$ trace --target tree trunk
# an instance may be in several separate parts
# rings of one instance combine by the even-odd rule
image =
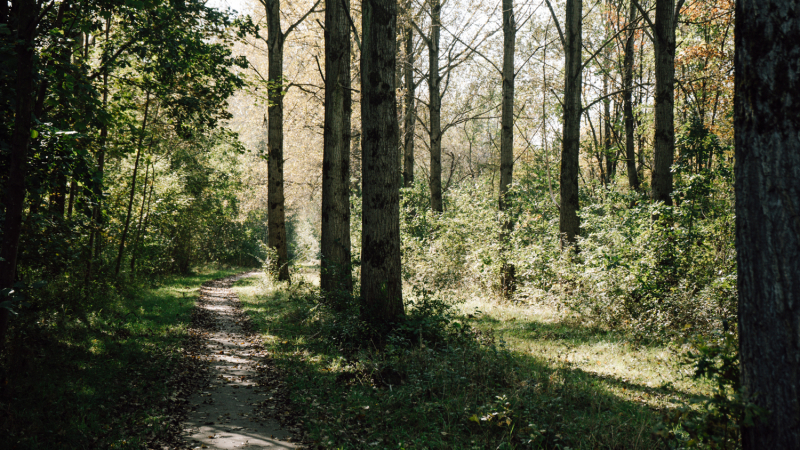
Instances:
[[[148,184],[150,171],[149,173],[150,165],[149,160],[146,164],[145,178],[142,187],[142,202],[140,208],[139,219],[136,228],[136,232],[131,247],[131,257],[130,268],[131,274],[135,274],[135,266],[137,245],[142,232],[142,227],[144,216],[144,211],[147,199]]]
[[[403,181],[406,188],[413,186],[414,178],[414,146],[416,118],[415,89],[413,71],[415,60],[414,56],[413,33],[413,27],[409,25],[405,29],[405,37],[406,63],[404,66],[404,76],[406,88],[405,97],[404,140],[404,146]]]
[[[24,205],[28,150],[30,145],[32,119],[34,104],[34,38],[36,30],[35,23],[39,8],[36,1],[32,0],[19,1],[17,12],[16,76],[14,122],[8,158],[8,176],[6,180],[4,197],[5,215],[3,225],[2,246],[0,250],[0,289],[12,288],[15,281],[18,251]],[[0,351],[4,346],[9,321],[9,309],[0,308]],[[7,300],[0,298],[0,303]]]
[[[75,198],[77,193],[77,182],[73,176],[70,181],[69,197],[68,201],[67,212],[67,219],[68,221],[72,219],[73,211],[75,202]]]
[[[138,252],[141,248],[146,235],[146,231],[149,221],[152,198],[154,187],[155,168],[153,165],[153,170],[150,182],[150,187],[147,202],[146,211],[144,215],[144,222],[140,221],[139,231],[132,255],[131,269],[133,273],[135,270],[135,262],[137,258]]]
[[[515,51],[516,27],[513,6],[513,0],[503,0],[503,30],[504,34],[502,80],[502,102],[500,164],[499,207],[503,221],[500,242],[503,265],[501,272],[501,289],[504,297],[510,297],[514,291],[515,268],[507,259],[510,235],[513,228],[513,224],[508,210],[510,205],[507,195],[513,178],[514,153],[513,148],[514,105]]]
[[[123,226],[123,230],[120,239],[120,243],[115,268],[115,275],[119,274],[124,251],[126,238],[128,233],[132,212],[135,194],[138,168],[141,154],[142,146],[147,126],[150,102],[150,93],[148,90],[146,98],[143,120],[140,133],[136,147],[136,154],[129,197],[126,216]]]
[[[325,121],[323,137],[323,153],[320,287],[323,292],[352,291],[350,260],[351,251],[350,246],[349,163],[349,147],[346,143],[347,137],[345,121],[345,97],[350,95],[344,84],[349,81],[349,36],[349,24],[344,0],[327,0],[325,12]]]
[[[623,94],[625,130],[625,144],[627,172],[630,187],[636,191],[640,190],[639,180],[636,165],[636,159],[634,137],[633,94],[634,45],[635,33],[633,26],[636,20],[636,7],[632,0],[630,6],[630,13],[628,23],[628,29],[626,33],[626,40],[623,65],[624,69],[624,90]]]
[[[672,204],[671,196],[673,184],[673,178],[671,169],[674,159],[675,138],[674,133],[674,73],[675,45],[674,0],[656,0],[654,29],[655,65],[654,148],[654,162],[651,176],[652,198],[657,201],[663,201],[667,206]]]
[[[365,0],[363,4],[362,21],[363,36],[361,57],[362,91],[361,105],[362,111],[362,168],[363,190],[361,291],[362,317],[381,331],[385,331],[404,316],[402,294],[399,219],[399,170],[397,109],[395,96],[396,38],[397,5],[396,0]]]
[[[439,55],[441,12],[441,0],[430,0],[431,6],[431,31],[428,43],[429,57],[429,75],[428,79],[429,93],[430,139],[430,175],[431,209],[439,212],[443,211],[442,188],[441,143],[442,139],[441,122],[441,95],[440,86],[441,78],[439,72]]]
[[[577,213],[579,206],[579,156],[581,105],[582,33],[582,0],[567,0],[566,7],[565,34],[565,70],[564,109],[560,185],[561,183],[561,201],[559,231],[562,237],[561,243],[563,247],[574,245],[579,234],[579,221]]]
[[[613,180],[616,173],[616,154],[612,150],[611,112],[611,98],[606,98],[604,102],[603,134],[603,152],[605,156],[606,167],[605,174],[605,184],[610,184]],[[609,77],[608,73],[604,73],[604,95],[608,95],[609,83]]]
[[[740,348],[742,383],[746,398],[770,412],[763,421],[756,420],[754,426],[742,428],[743,449],[800,449],[800,121],[800,45],[800,2],[787,0],[740,1],[736,2],[735,45],[735,104],[734,109],[736,176],[736,239],[738,274]]]
[[[273,261],[269,271],[281,281],[289,281],[288,252],[285,224],[285,209],[283,157],[283,104],[284,90],[283,67],[283,55],[285,36],[281,30],[280,0],[265,0],[265,9],[267,18],[268,38],[268,80],[269,84],[268,131],[268,246],[276,252],[277,260]]]

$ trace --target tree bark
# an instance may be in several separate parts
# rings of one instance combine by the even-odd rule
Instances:
[[[404,78],[406,87],[405,98],[404,139],[404,152],[403,175],[404,187],[409,188],[413,186],[414,178],[414,148],[416,117],[415,86],[413,72],[415,60],[414,54],[413,33],[413,28],[410,24],[405,27],[405,39],[406,63],[404,66]]]
[[[4,194],[5,218],[3,225],[2,247],[0,247],[0,289],[13,288],[15,279],[25,195],[28,150],[30,145],[32,120],[34,104],[34,39],[36,32],[35,20],[39,10],[37,2],[33,0],[24,0],[19,2],[17,11],[16,78],[16,94],[14,110],[14,123],[8,160],[8,176],[6,181]],[[0,308],[0,351],[4,346],[5,338],[9,323],[9,309]],[[0,302],[7,300],[0,297]]]
[[[430,145],[430,177],[431,207],[434,211],[443,212],[442,185],[441,147],[442,136],[441,125],[441,101],[439,59],[440,33],[441,23],[441,0],[430,0],[431,8],[431,28],[430,37],[427,42],[429,53],[429,75],[428,79],[429,93]]]
[[[349,97],[349,89],[345,89],[345,83],[349,81],[349,64],[350,58],[348,13],[345,7],[345,0],[327,0],[325,12],[325,108],[323,141],[323,153],[320,287],[323,292],[352,291],[352,280],[350,264],[351,246],[350,238],[349,167],[348,125],[345,124],[345,96]]]
[[[755,420],[755,426],[742,428],[744,450],[763,449],[800,449],[800,120],[800,2],[787,0],[737,0],[735,16],[735,103],[734,108],[736,175],[736,239],[738,274],[740,348],[742,383],[746,398],[769,412],[764,421]]]
[[[639,191],[640,187],[638,175],[636,167],[636,160],[634,136],[633,97],[634,44],[635,40],[635,31],[632,27],[636,21],[636,5],[631,0],[624,55],[623,68],[624,66],[624,82],[623,102],[625,129],[625,151],[628,180],[630,187],[636,191]]]
[[[361,296],[363,319],[375,325],[376,329],[385,331],[404,316],[402,294],[399,219],[399,185],[400,181],[397,112],[395,88],[397,0],[365,0],[363,4],[362,21],[363,36],[361,57],[362,91],[361,105],[362,113],[362,172],[363,186]]]
[[[148,118],[150,102],[150,92],[147,93],[143,118],[141,129],[136,148],[136,154],[128,203],[126,217],[123,226],[123,230],[120,239],[120,243],[115,268],[115,275],[119,274],[124,253],[125,243],[129,229],[135,194],[138,168],[140,159],[143,142],[148,122]]]
[[[510,297],[514,292],[515,267],[507,261],[510,235],[513,228],[513,223],[508,212],[510,203],[507,197],[513,177],[514,154],[513,150],[514,102],[514,88],[515,68],[514,64],[515,52],[516,26],[513,8],[513,0],[502,0],[504,41],[503,45],[502,92],[500,167],[499,200],[498,204],[502,219],[502,226],[500,247],[502,253],[501,286],[503,297]]]
[[[673,178],[671,169],[674,159],[675,138],[674,133],[674,89],[675,25],[674,16],[675,0],[657,0],[655,8],[654,38],[655,58],[654,150],[654,162],[651,176],[652,198],[657,201],[662,201],[667,205],[673,205],[671,196],[673,185]]]
[[[561,201],[559,231],[562,237],[561,242],[562,246],[573,246],[579,233],[579,221],[577,213],[579,206],[579,169],[580,119],[581,114],[582,24],[582,0],[567,0],[566,6],[565,35],[565,81],[563,115],[563,129],[560,182],[561,188]]]
[[[285,223],[285,207],[283,157],[283,100],[284,96],[283,59],[285,36],[280,27],[280,0],[261,0],[264,5],[267,18],[268,38],[268,80],[269,84],[268,133],[268,246],[276,252],[277,260],[272,262],[271,273],[280,281],[290,281]]]

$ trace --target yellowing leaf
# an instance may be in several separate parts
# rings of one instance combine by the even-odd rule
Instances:
[[[480,423],[480,422],[476,414],[473,414],[468,420],[472,421],[476,423]]]

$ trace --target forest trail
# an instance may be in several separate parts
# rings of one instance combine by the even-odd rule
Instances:
[[[261,448],[280,449],[297,448],[295,444],[286,441],[290,434],[281,428],[277,421],[265,417],[261,411],[263,402],[268,401],[268,393],[257,386],[257,362],[266,354],[258,337],[248,332],[242,326],[248,319],[240,308],[238,296],[230,289],[233,282],[255,274],[248,273],[215,280],[203,285],[196,304],[203,321],[210,325],[204,337],[205,342],[203,358],[210,362],[209,384],[190,398],[188,416],[184,426],[186,440],[191,448],[230,449],[254,449]]]

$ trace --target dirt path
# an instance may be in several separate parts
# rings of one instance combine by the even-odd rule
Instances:
[[[254,274],[243,274],[206,283],[202,288],[197,304],[213,326],[206,334],[206,344],[202,357],[210,362],[210,383],[189,399],[190,410],[184,428],[185,439],[192,448],[227,449],[249,449],[264,448],[277,449],[298,448],[288,441],[289,433],[281,428],[277,421],[264,417],[261,405],[269,400],[269,393],[259,388],[255,380],[257,375],[256,368],[258,362],[265,354],[257,337],[244,332],[242,325],[247,319],[240,308],[238,297],[230,288],[233,282]]]

